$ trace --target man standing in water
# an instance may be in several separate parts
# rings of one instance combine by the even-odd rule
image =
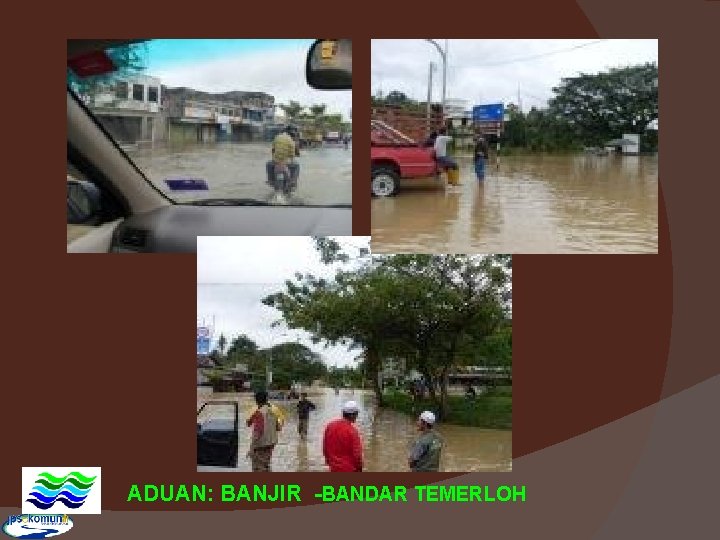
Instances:
[[[448,169],[458,169],[458,166],[456,162],[448,156],[447,149],[447,145],[453,139],[447,135],[447,128],[442,126],[434,142],[434,146],[436,162],[441,168]]]
[[[315,405],[307,399],[307,393],[302,391],[300,399],[297,404],[298,416],[298,430],[301,440],[305,440],[307,438],[309,418],[310,411],[316,409]]]
[[[278,432],[281,428],[280,418],[274,409],[268,403],[268,396],[266,390],[260,390],[255,393],[255,397],[257,408],[246,422],[247,426],[252,428],[252,435],[250,448],[247,455],[251,458],[252,472],[268,472],[271,470],[270,465],[273,451],[278,439]]]
[[[475,170],[478,181],[484,180],[485,172],[485,164],[488,157],[488,145],[484,138],[478,134],[475,141],[474,154],[474,160]]]
[[[358,431],[354,424],[357,419],[359,409],[357,403],[353,401],[348,401],[342,407],[342,418],[331,421],[325,428],[323,440],[323,452],[326,463],[329,467],[331,472],[362,472],[363,465],[362,442]]]
[[[433,428],[435,421],[435,415],[429,411],[424,411],[418,418],[417,425],[420,435],[412,447],[408,460],[409,467],[414,472],[435,472],[439,471],[440,457],[443,445],[443,440]]]

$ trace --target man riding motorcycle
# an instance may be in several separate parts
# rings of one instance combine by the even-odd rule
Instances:
[[[276,183],[276,174],[281,173],[287,174],[290,183],[289,190],[294,190],[297,186],[297,181],[299,174],[299,164],[294,161],[294,157],[299,156],[299,147],[293,137],[294,129],[290,126],[286,126],[275,138],[272,145],[272,160],[268,161],[266,165],[268,179],[267,183],[277,188]]]

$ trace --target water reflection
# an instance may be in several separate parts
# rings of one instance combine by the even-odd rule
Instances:
[[[435,181],[406,181],[397,197],[372,200],[372,246],[376,252],[533,253],[566,253],[581,252],[626,253],[657,253],[658,225],[658,181],[657,158],[646,156],[580,156],[522,156],[501,158],[500,167],[488,166],[485,183],[477,183],[470,159],[460,159],[462,185],[444,188]]]
[[[308,395],[318,408],[311,413],[307,441],[300,441],[297,430],[297,415],[294,401],[273,401],[287,413],[287,422],[281,433],[273,455],[272,465],[273,471],[327,471],[322,453],[322,438],[325,424],[340,415],[341,404],[349,399],[357,401],[360,407],[357,424],[363,441],[366,471],[407,471],[407,456],[409,447],[417,436],[416,425],[413,417],[392,410],[375,408],[373,395],[369,391],[343,390],[337,396],[330,390],[320,390]],[[509,471],[511,467],[511,431],[499,430],[487,430],[478,428],[440,424],[437,428],[447,443],[442,456],[441,471]],[[238,465],[233,471],[248,472],[252,469],[246,455],[250,434],[244,423],[244,418],[252,411],[254,402],[250,394],[215,393],[198,397],[198,404],[209,399],[222,400],[238,400],[241,417],[239,438],[240,442]],[[224,470],[212,467],[198,467],[199,471],[206,472]]]

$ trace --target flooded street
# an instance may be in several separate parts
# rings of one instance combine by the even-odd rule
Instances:
[[[360,432],[364,448],[365,471],[403,472],[408,470],[407,463],[408,448],[418,434],[414,418],[392,410],[375,410],[372,392],[365,390],[343,390],[337,395],[330,389],[310,390],[308,397],[318,408],[310,414],[308,441],[300,441],[297,432],[296,401],[270,401],[282,408],[287,414],[287,422],[279,437],[279,441],[273,454],[272,467],[273,471],[327,471],[322,453],[323,430],[328,421],[339,417],[341,404],[351,398],[359,403],[360,411],[356,425]],[[441,463],[441,471],[511,471],[511,431],[492,430],[470,427],[440,424],[436,427],[445,440]],[[250,430],[245,427],[244,420],[254,408],[252,394],[212,393],[210,400],[238,400],[240,409],[239,457],[236,472],[247,472],[251,470],[250,461],[246,456],[250,438]],[[227,470],[214,467],[197,467],[200,472]],[[198,405],[205,400],[198,396]]]
[[[372,200],[372,249],[380,253],[416,252],[432,253],[656,253],[658,242],[658,162],[655,156],[596,156],[592,155],[554,156],[501,156],[499,170],[494,164],[487,166],[485,182],[478,184],[470,158],[460,158],[461,185],[445,188],[434,179],[406,180],[396,197]]]
[[[273,192],[266,182],[266,162],[271,158],[271,143],[232,143],[228,142],[187,146],[178,148],[168,147],[149,149],[129,150],[128,155],[158,188],[172,199],[179,202],[210,198],[249,198],[263,200],[269,200]],[[330,204],[351,204],[351,193],[352,147],[346,151],[342,146],[328,146],[316,149],[303,149],[297,161],[300,165],[300,173],[297,191],[293,195],[291,204],[331,205]],[[194,178],[206,180],[210,191],[184,193],[170,192],[165,183],[167,178]]]

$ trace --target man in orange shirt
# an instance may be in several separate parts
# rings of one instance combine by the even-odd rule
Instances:
[[[362,472],[363,465],[362,448],[362,442],[358,431],[354,424],[357,419],[359,409],[357,403],[353,401],[347,401],[342,408],[342,417],[332,421],[326,426],[323,439],[323,452],[326,463],[329,467],[331,472]]]

